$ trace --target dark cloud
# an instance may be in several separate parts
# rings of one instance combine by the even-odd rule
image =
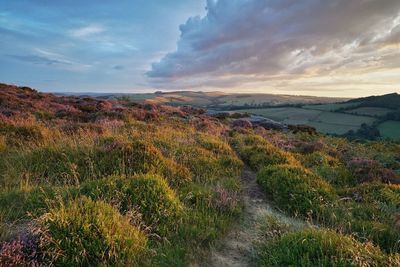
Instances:
[[[293,75],[304,74],[317,76],[330,74],[349,69],[353,71],[364,71],[384,66],[387,54],[399,55],[400,0],[332,0],[328,1],[316,0],[207,0],[207,15],[203,18],[193,17],[180,27],[181,35],[177,45],[177,50],[164,56],[159,62],[153,64],[147,75],[158,84],[179,80],[187,84],[190,78],[195,85],[202,78],[205,83],[209,84],[214,82],[216,86],[223,86],[225,81],[232,85],[227,76],[232,75],[240,75],[244,79],[235,79],[236,84],[248,81],[250,76],[256,80],[267,80],[276,75]]]

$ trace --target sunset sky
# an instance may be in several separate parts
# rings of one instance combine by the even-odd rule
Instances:
[[[285,94],[352,97],[395,92],[400,92],[400,0],[394,0],[169,0],[121,0],[117,1],[71,0],[0,0],[0,82],[26,85],[45,91],[70,92],[152,92],[158,90],[197,90],[236,92],[255,92]]]

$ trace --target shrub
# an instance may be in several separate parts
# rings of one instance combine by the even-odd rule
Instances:
[[[28,141],[30,140],[35,141],[39,141],[43,139],[44,138],[44,134],[41,127],[37,125],[17,125],[2,123],[0,123],[0,133],[18,140]]]
[[[103,179],[86,183],[81,188],[80,193],[95,199],[101,199],[118,206],[122,213],[126,213],[129,211],[134,210],[140,213],[146,225],[152,228],[154,232],[162,235],[166,235],[171,231],[175,230],[183,214],[183,206],[177,197],[175,193],[169,186],[167,182],[161,176],[155,175],[138,175],[128,178],[110,177]]]
[[[96,149],[96,153],[94,161],[96,166],[97,172],[103,176],[116,174],[129,176],[138,173],[146,173],[151,172],[163,175],[173,186],[178,186],[191,181],[191,174],[189,170],[183,166],[169,159],[165,158],[157,148],[151,144],[146,142],[137,140],[132,142],[122,142],[115,139],[102,139],[100,145],[100,147]]]
[[[17,158],[10,158],[9,168],[4,171],[4,176],[15,176],[13,180],[18,183],[22,173],[28,176],[28,178],[40,184],[47,183],[55,185],[75,185],[87,180],[91,180],[103,177],[109,175],[124,175],[128,176],[137,173],[144,173],[151,172],[161,174],[167,178],[171,185],[178,186],[191,180],[191,174],[189,170],[183,166],[171,160],[164,157],[159,150],[150,144],[139,141],[128,143],[122,143],[111,139],[94,146],[89,145],[71,146],[66,145],[62,146],[46,146],[34,148],[26,153],[17,155]]]
[[[42,147],[37,147],[26,153],[17,155],[17,158],[10,158],[15,164],[9,167],[5,174],[8,175],[19,175],[24,174],[30,180],[40,184],[66,185],[77,184],[81,180],[86,179],[89,174],[88,165],[90,166],[87,161],[89,152],[85,147],[76,148],[64,146],[65,147],[51,146],[46,146]],[[22,177],[13,177],[18,181]]]
[[[323,211],[325,207],[329,205],[337,199],[337,195],[333,192],[333,188],[320,177],[300,166],[282,165],[278,165],[274,166],[266,166],[257,174],[257,181],[261,186],[279,207],[293,214],[301,213],[299,214],[305,216],[312,214],[314,218],[318,217],[319,213]]]
[[[233,139],[233,144],[242,158],[252,169],[257,170],[261,169],[264,166],[269,165],[284,164],[295,163],[296,161],[291,154],[285,152],[274,146],[270,143],[261,137],[257,135],[239,135]]]
[[[0,153],[5,152],[7,150],[7,146],[5,138],[2,136],[0,136]]]
[[[42,232],[41,248],[44,253],[46,261],[57,266],[83,266],[114,265],[118,266],[133,265],[137,265],[145,250],[146,244],[146,236],[136,228],[130,224],[129,220],[121,215],[112,206],[100,201],[95,202],[87,198],[82,198],[74,201],[67,206],[52,210],[40,218],[38,222]]]
[[[177,161],[188,167],[193,174],[195,181],[200,182],[206,183],[213,182],[222,178],[231,177],[237,177],[240,173],[241,168],[242,164],[237,158],[234,154],[228,155],[214,155],[211,151],[197,146],[191,145],[189,146],[183,146],[177,150],[176,157]]]
[[[18,190],[13,190],[6,192],[0,192],[0,212],[3,216],[3,220],[10,222],[23,219],[28,219],[30,214],[33,215],[38,215],[46,212],[47,208],[47,202],[56,197],[55,190],[48,187],[38,187],[25,190],[24,189]]]
[[[359,158],[355,158],[348,162],[348,167],[359,182],[381,181],[388,183],[400,184],[400,176],[392,170],[383,167],[381,163],[375,160],[371,160]]]
[[[361,243],[348,236],[341,235],[329,230],[321,230],[310,229],[286,234],[272,241],[267,242],[259,247],[258,262],[259,266],[352,266],[387,266],[387,257],[377,248],[368,243],[366,244]]]
[[[363,240],[361,241],[367,240],[371,241],[387,252],[400,252],[400,234],[399,230],[393,227],[386,224],[372,221],[362,220],[355,220],[349,223],[350,228],[348,232],[354,235],[358,239]]]
[[[396,210],[400,208],[400,186],[394,185],[389,185],[378,182],[372,183],[364,183],[352,188],[345,190],[344,195],[348,196],[359,202],[375,204],[384,204],[388,206],[392,206],[392,210],[396,211]]]
[[[81,184],[79,191],[80,194],[91,198],[95,200],[102,200],[119,208],[122,213],[127,213],[127,207],[122,207],[121,204],[127,197],[125,192],[128,178],[120,176],[108,176],[108,177],[101,179],[86,182]]]
[[[144,220],[148,226],[152,227],[157,233],[166,234],[170,229],[175,229],[181,218],[183,210],[183,206],[177,197],[175,193],[161,176],[155,175],[143,175],[134,177],[128,181],[128,184],[126,190],[127,198],[123,206],[135,206],[142,215]]]
[[[40,260],[39,243],[37,237],[31,233],[25,233],[14,240],[7,242],[3,243],[0,250],[0,266],[40,266],[39,262]]]
[[[323,152],[317,151],[319,152],[315,152],[303,155],[297,153],[296,157],[306,168],[310,168],[313,170],[331,184],[339,186],[353,186],[357,184],[357,182],[355,178],[339,160]]]
[[[36,111],[38,112],[34,112],[34,114],[37,120],[43,120],[41,121],[50,120],[54,118],[55,118],[54,114],[50,113],[51,112],[41,111]]]

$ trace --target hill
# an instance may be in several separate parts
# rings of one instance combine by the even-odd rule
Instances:
[[[44,94],[29,88],[2,84],[0,95],[0,266],[305,266],[396,266],[400,264],[399,229],[400,188],[400,144],[382,141],[353,142],[343,138],[322,135],[306,127],[272,128],[265,124],[243,118],[237,118],[237,114],[211,117],[204,110],[189,106],[175,107],[146,103],[134,103],[125,99],[112,99]]]
[[[399,109],[400,107],[400,94],[394,93],[390,94],[389,94],[378,96],[369,96],[369,97],[353,99],[348,101],[348,103],[354,103],[358,104],[359,107],[377,107],[393,109]]]
[[[329,134],[345,136],[352,139],[388,139],[397,141],[400,140],[400,94],[393,93],[385,95],[353,99],[347,101],[334,103],[329,103],[289,105],[285,105],[278,107],[270,106],[262,107],[242,107],[234,109],[228,109],[225,111],[234,112],[246,112],[252,114],[264,116],[282,123],[289,124],[304,124],[314,127],[320,132]]]
[[[343,98],[330,98],[324,97],[302,96],[263,94],[257,94],[253,93],[245,94],[232,94],[220,92],[203,92],[187,91],[165,92],[159,92],[144,94],[92,94],[93,97],[104,99],[122,99],[139,103],[147,103],[168,105],[175,106],[189,105],[202,108],[217,110],[234,109],[244,107],[251,107],[272,106],[287,105],[309,104],[318,103],[330,103],[348,100]]]

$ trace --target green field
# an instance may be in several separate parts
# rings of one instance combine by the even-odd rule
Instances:
[[[305,105],[301,108],[314,110],[329,111],[335,111],[342,108],[356,107],[360,103],[328,103],[328,104],[310,105]]]
[[[129,94],[103,95],[95,95],[98,97],[103,97],[106,99],[128,99],[135,102],[171,105],[175,106],[190,105],[203,108],[213,108],[226,109],[232,107],[250,107],[258,106],[297,105],[324,103],[328,104],[347,100],[344,98],[331,98],[325,97],[303,96],[279,95],[257,93],[259,94],[232,94],[220,92],[204,92],[180,91],[178,92],[168,92],[146,93]]]
[[[400,122],[398,121],[386,121],[379,125],[378,128],[382,137],[384,138],[388,138],[396,140],[400,140]]]
[[[364,123],[371,125],[375,120],[374,118],[347,114],[300,108],[293,108],[277,108],[255,109],[238,110],[238,112],[245,112],[266,117],[286,124],[306,124],[314,127],[319,131],[323,133],[340,134],[344,134],[351,130],[355,131]]]
[[[359,115],[372,116],[381,117],[386,115],[392,111],[394,111],[390,109],[377,107],[358,107],[360,108],[350,109],[352,110],[347,110],[346,113]]]

